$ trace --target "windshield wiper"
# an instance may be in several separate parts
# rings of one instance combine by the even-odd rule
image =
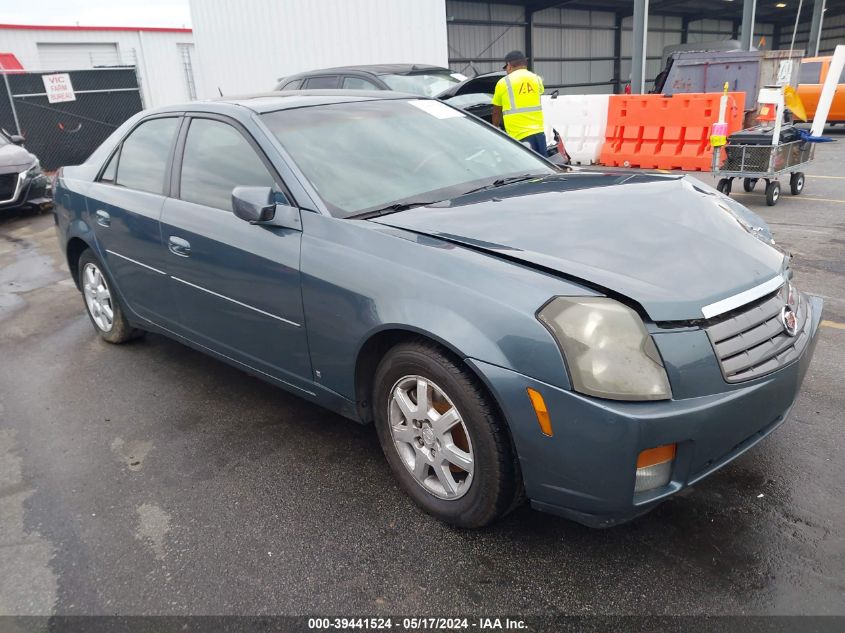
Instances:
[[[494,180],[493,182],[483,186],[467,191],[460,195],[465,195],[485,190],[497,188],[506,185],[515,183],[544,177],[548,174],[522,174],[522,175],[507,177]]]
[[[415,201],[400,203],[395,203],[381,208],[347,216],[347,219],[368,219],[406,210],[417,207],[431,205],[442,201],[438,200],[431,200],[429,201]]]

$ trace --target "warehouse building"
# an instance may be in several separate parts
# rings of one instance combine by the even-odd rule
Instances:
[[[95,27],[75,26],[18,25],[0,24],[0,65],[7,70],[42,71],[66,71],[127,66],[136,67],[142,103],[146,108],[181,102],[197,98],[194,76],[195,57],[192,30],[184,28]]]
[[[282,0],[244,0],[235,4],[224,0],[191,0],[191,11],[199,58],[198,90],[201,97],[272,89],[279,77],[313,69],[342,65],[415,62],[447,66],[466,74],[499,70],[506,51],[523,48],[548,86],[564,93],[619,93],[628,82],[642,78],[641,89],[647,90],[662,67],[664,47],[688,43],[718,40],[743,40],[744,45],[764,49],[790,48],[794,24],[799,17],[794,48],[812,50],[816,41],[821,54],[832,51],[835,44],[845,42],[845,0],[803,0],[798,14],[799,0],[597,0]],[[630,62],[642,48],[642,68]]]

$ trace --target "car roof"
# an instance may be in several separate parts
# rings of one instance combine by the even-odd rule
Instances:
[[[447,68],[425,64],[409,64],[379,64],[335,67],[305,71],[290,77],[318,74],[345,72],[366,72],[374,74],[397,74],[429,71],[434,70],[452,72]]]
[[[219,98],[207,101],[198,101],[182,104],[176,104],[148,111],[149,113],[162,112],[200,111],[211,112],[225,112],[238,107],[246,108],[260,114],[275,111],[332,104],[379,100],[420,99],[425,97],[390,91],[366,90],[323,89],[282,92],[271,92]]]

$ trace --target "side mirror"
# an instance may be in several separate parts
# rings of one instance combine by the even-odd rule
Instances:
[[[10,135],[10,140],[13,144],[17,145],[21,145],[25,142],[25,138],[23,136],[19,135],[12,135],[11,137]]]
[[[232,205],[234,214],[241,219],[252,223],[265,222],[272,219],[275,213],[275,203],[273,199],[273,193],[271,187],[248,187],[240,186],[234,188],[232,192]]]
[[[301,220],[298,208],[285,203],[278,203],[274,200],[278,194],[270,187],[256,187],[240,186],[234,188],[232,192],[232,206],[235,216],[252,224],[281,227],[296,230],[301,230]]]

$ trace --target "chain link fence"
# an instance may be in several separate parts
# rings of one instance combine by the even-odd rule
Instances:
[[[21,134],[25,139],[26,149],[38,156],[44,169],[53,170],[61,166],[81,163],[121,124],[144,107],[136,66],[109,66],[81,70],[3,71],[0,83],[0,127],[9,134]],[[55,76],[66,73],[73,93],[73,100],[50,103],[47,87]]]

